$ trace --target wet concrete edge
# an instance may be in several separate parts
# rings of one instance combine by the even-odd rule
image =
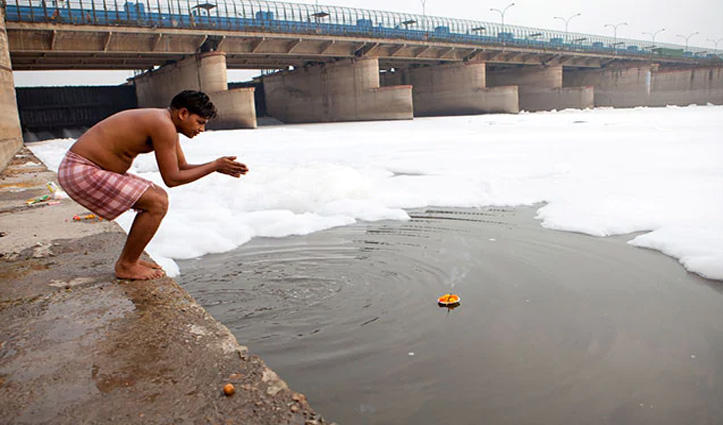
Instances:
[[[258,357],[249,354],[224,325],[215,320],[182,288],[171,278],[146,282],[117,280],[112,273],[114,262],[125,240],[125,233],[113,222],[71,220],[74,215],[88,212],[70,200],[46,201],[28,207],[25,200],[49,193],[45,183],[58,179],[24,147],[0,175],[0,355],[0,423],[15,424],[45,423],[62,424],[187,424],[321,424],[328,423],[311,408],[304,395],[293,391]],[[223,389],[226,384],[233,384],[234,395],[225,395]]]

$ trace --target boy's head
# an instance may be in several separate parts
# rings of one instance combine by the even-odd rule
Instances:
[[[207,120],[209,120],[217,117],[217,109],[206,94],[200,91],[190,90],[184,90],[176,95],[172,100],[170,106],[174,109],[179,109],[186,108],[190,113],[195,114]]]

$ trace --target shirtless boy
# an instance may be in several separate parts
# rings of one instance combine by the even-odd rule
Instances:
[[[218,115],[215,107],[204,92],[186,90],[175,96],[168,109],[135,109],[119,112],[93,126],[72,145],[60,165],[58,175],[59,182],[72,199],[104,219],[111,220],[131,208],[138,211],[115,269],[117,278],[147,280],[161,277],[165,274],[159,266],[139,258],[156,232],[168,208],[168,197],[166,192],[149,181],[127,172],[133,161],[139,154],[154,152],[163,181],[169,187],[187,184],[214,172],[222,173],[237,178],[249,171],[245,165],[236,161],[236,156],[221,157],[211,162],[199,165],[188,164],[179,143],[178,132],[190,138],[205,130],[206,123]]]

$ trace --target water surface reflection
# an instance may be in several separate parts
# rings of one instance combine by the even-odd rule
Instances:
[[[361,223],[301,237],[256,239],[232,252],[181,262],[181,284],[255,354],[259,354],[294,390],[305,393],[318,413],[341,424],[550,424],[702,424],[723,422],[723,303],[719,284],[688,273],[674,260],[656,252],[626,246],[624,238],[597,238],[542,229],[531,208],[444,209],[432,208],[413,212],[410,222]],[[461,307],[451,310],[437,307],[436,298],[450,290],[462,296]]]

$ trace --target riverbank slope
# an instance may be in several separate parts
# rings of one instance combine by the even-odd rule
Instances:
[[[117,280],[113,273],[113,265],[125,239],[125,233],[113,222],[89,220],[73,221],[74,216],[88,212],[69,199],[54,203],[46,201],[28,207],[25,200],[50,193],[45,184],[57,178],[28,149],[22,149],[0,176],[0,324],[0,422],[11,424],[43,423],[64,424],[108,423],[141,424],[197,423],[224,424],[322,424],[327,422],[313,411],[303,395],[292,391],[260,358],[248,354],[226,327],[215,320],[171,278],[165,278],[149,282]],[[225,397],[223,387],[230,382],[236,393]]]

